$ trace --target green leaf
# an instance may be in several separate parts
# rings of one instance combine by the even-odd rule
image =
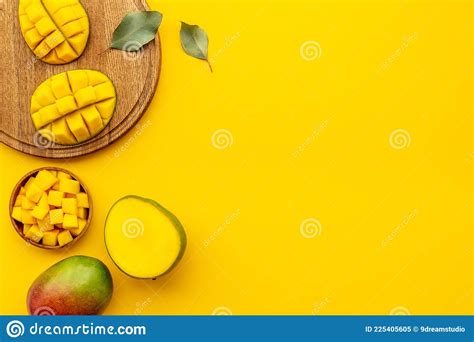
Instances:
[[[181,27],[180,34],[181,44],[184,51],[189,55],[198,59],[205,60],[208,64],[212,73],[212,67],[209,61],[208,56],[208,37],[205,31],[197,25],[190,25],[181,21]]]
[[[111,48],[122,50],[129,52],[135,52],[140,50],[145,45],[154,40],[159,27],[162,21],[162,13],[155,11],[144,11],[140,12],[135,12],[127,14],[114,32],[111,45]]]

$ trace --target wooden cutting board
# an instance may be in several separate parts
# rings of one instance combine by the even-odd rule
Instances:
[[[133,11],[140,11],[148,9],[145,0],[123,0],[117,1],[81,0],[89,16],[90,22],[90,35],[88,44],[82,56],[71,64],[55,66],[37,61],[21,35],[18,18],[18,0],[0,0],[0,42],[1,52],[0,65],[2,76],[0,83],[0,141],[13,148],[32,155],[50,158],[68,158],[88,154],[107,146],[122,136],[137,123],[149,105],[155,92],[160,73],[161,63],[161,50],[159,36],[139,53],[126,53],[121,51],[108,49],[113,32],[126,14]],[[37,87],[46,79],[56,74],[75,69],[94,69],[105,73],[113,82],[117,91],[117,105],[116,110],[108,126],[97,137],[78,145],[68,146],[46,143],[38,139],[30,115],[30,98]]]

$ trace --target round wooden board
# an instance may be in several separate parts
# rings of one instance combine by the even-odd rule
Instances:
[[[70,64],[55,66],[38,61],[26,44],[21,34],[18,19],[18,0],[0,0],[1,33],[0,40],[1,47],[0,66],[2,73],[0,88],[0,141],[13,148],[32,155],[50,158],[68,158],[88,154],[111,144],[135,125],[149,105],[155,92],[159,77],[161,65],[161,50],[159,36],[140,52],[131,54],[109,48],[113,32],[126,14],[130,12],[148,9],[145,0],[127,0],[115,1],[81,0],[89,16],[91,30],[88,44],[82,56]],[[81,144],[70,146],[55,145],[48,144],[44,146],[38,140],[30,115],[30,98],[37,87],[46,79],[56,74],[74,69],[94,69],[105,73],[113,82],[117,91],[117,107],[109,124],[99,135]]]

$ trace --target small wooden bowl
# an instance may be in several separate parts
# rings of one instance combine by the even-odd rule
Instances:
[[[90,225],[92,218],[92,199],[88,190],[85,186],[83,182],[75,175],[69,171],[65,169],[54,167],[44,167],[32,171],[25,175],[15,186],[10,199],[9,205],[10,219],[17,233],[28,243],[37,247],[45,249],[60,249],[65,247],[69,247],[82,237],[86,232]],[[12,214],[13,208],[17,197],[21,189],[26,183],[29,178],[37,173],[43,170],[61,171],[68,174],[75,180],[79,182],[81,187],[81,191],[84,191],[88,196],[89,204],[87,221],[85,226],[82,232],[69,243],[63,246],[46,246],[40,243],[38,243],[27,238],[23,233],[23,229],[22,224],[13,219]]]

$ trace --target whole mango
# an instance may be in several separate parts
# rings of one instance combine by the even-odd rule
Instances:
[[[106,266],[99,260],[88,256],[74,256],[65,259],[55,264],[45,271],[34,281],[29,290],[27,300],[28,311],[32,315],[97,315],[103,310],[110,300],[113,292],[113,284],[110,272]]]

